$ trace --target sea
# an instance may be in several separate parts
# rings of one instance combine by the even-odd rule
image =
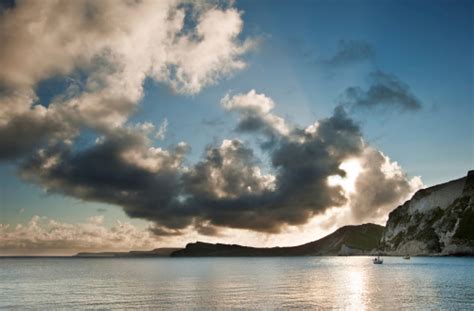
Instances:
[[[383,265],[373,265],[371,257],[289,257],[247,258],[16,258],[0,258],[0,309],[42,309],[46,310],[65,309],[144,309],[195,310],[250,309],[266,310],[281,309],[305,309],[388,310],[407,309],[414,310],[463,309],[474,310],[474,258],[462,257],[412,257],[409,261],[396,257],[385,257]]]

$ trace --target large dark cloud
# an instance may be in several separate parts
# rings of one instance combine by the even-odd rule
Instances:
[[[371,85],[366,91],[359,87],[350,87],[346,89],[342,97],[342,103],[347,106],[353,109],[394,109],[404,111],[416,111],[421,109],[422,105],[420,101],[412,92],[409,86],[393,75],[378,70],[370,73]]]
[[[0,160],[9,159],[14,159],[22,155],[29,153],[42,144],[47,140],[47,138],[61,128],[59,124],[43,122],[43,120],[36,117],[30,114],[31,115],[23,115],[13,118],[5,125],[0,127]]]
[[[72,122],[65,122],[65,118],[60,118],[58,114],[53,113],[43,106],[35,102],[35,97],[30,93],[15,92],[6,88],[0,89],[0,160],[10,159],[14,159],[30,153],[38,147],[46,143],[66,139],[77,132]]]
[[[184,158],[188,150],[187,144],[181,143],[167,150],[153,146],[153,141],[149,138],[154,128],[148,123],[123,128],[108,132],[91,145],[77,149],[74,144],[57,144],[41,149],[23,163],[20,174],[24,179],[39,184],[48,191],[75,197],[87,201],[103,202],[121,206],[130,217],[151,220],[155,225],[150,229],[155,235],[170,236],[183,234],[190,228],[203,235],[219,235],[222,228],[236,228],[277,234],[288,226],[305,224],[314,216],[325,212],[328,208],[351,205],[353,220],[358,221],[379,217],[414,189],[397,165],[392,163],[382,153],[365,145],[358,123],[350,118],[342,106],[338,106],[331,116],[304,128],[289,124],[271,112],[274,104],[266,95],[251,92],[224,99],[222,105],[238,114],[237,131],[247,119],[255,119],[260,126],[246,129],[246,133],[261,137],[266,143],[261,150],[269,159],[267,168],[258,158],[253,150],[237,139],[226,139],[219,145],[208,145],[201,161],[189,166],[185,165]],[[347,172],[340,165],[350,159],[359,159],[363,170],[355,182],[356,192],[351,194],[338,185],[328,183],[329,178],[334,176],[345,177]]]
[[[181,228],[188,225],[186,217],[179,217],[180,211],[175,209],[171,214],[167,209],[172,207],[180,191],[180,179],[178,169],[182,158],[186,152],[186,146],[179,145],[170,151],[164,151],[160,149],[149,149],[146,136],[138,130],[132,129],[125,129],[111,134],[103,140],[88,148],[78,151],[72,150],[71,146],[62,144],[46,149],[42,149],[26,161],[21,168],[21,174],[25,179],[39,184],[51,192],[61,193],[88,201],[104,202],[122,206],[127,214],[135,218],[154,219],[159,218],[169,226]]]
[[[244,228],[259,231],[278,232],[286,225],[297,225],[306,223],[312,216],[324,212],[327,208],[344,204],[347,200],[339,187],[330,187],[327,182],[328,176],[345,174],[338,166],[349,157],[356,156],[364,149],[358,126],[348,117],[342,109],[338,107],[332,117],[319,121],[318,133],[308,133],[301,129],[288,136],[280,136],[278,143],[270,150],[271,164],[276,173],[274,182],[269,186],[262,186],[270,180],[260,174],[251,173],[254,163],[252,152],[236,141],[232,142],[234,149],[232,157],[223,156],[222,150],[216,153],[216,149],[209,149],[206,160],[198,164],[191,176],[201,176],[193,180],[188,178],[188,183],[191,187],[199,185],[198,191],[190,191],[193,198],[190,203],[200,209],[199,215],[214,225],[236,228]],[[226,195],[219,196],[214,193],[215,188],[211,167],[228,177],[222,180]],[[221,164],[227,161],[232,164],[227,169]],[[269,132],[261,128],[263,134]]]
[[[347,200],[340,187],[330,187],[327,182],[329,176],[346,174],[338,167],[345,159],[359,155],[364,148],[359,128],[339,106],[332,116],[319,122],[317,132],[309,132],[304,129],[295,129],[291,135],[280,135],[277,142],[271,149],[267,149],[271,158],[272,173],[265,174],[260,167],[260,163],[251,149],[238,140],[224,140],[220,146],[209,146],[202,161],[190,167],[183,167],[182,160],[186,152],[186,146],[181,144],[169,151],[151,147],[145,131],[138,128],[129,128],[112,133],[91,146],[80,151],[73,151],[70,146],[62,145],[40,151],[23,164],[21,172],[24,178],[37,183],[49,190],[89,201],[105,202],[121,206],[130,217],[146,219],[155,222],[154,233],[162,235],[178,235],[187,227],[192,226],[203,234],[218,234],[216,227],[240,228],[275,233],[280,231],[287,225],[305,224],[311,217],[331,207],[343,205]],[[261,130],[264,135],[269,131]]]

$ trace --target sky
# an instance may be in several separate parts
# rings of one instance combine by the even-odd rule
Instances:
[[[260,246],[295,245],[315,240],[343,225],[371,222],[385,224],[388,213],[419,189],[465,176],[474,167],[473,56],[473,1],[171,1],[100,1],[3,1],[0,10],[0,239],[1,254],[73,254],[79,251],[123,250],[178,246],[198,240]]]

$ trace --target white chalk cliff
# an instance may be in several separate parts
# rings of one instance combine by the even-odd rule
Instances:
[[[409,200],[390,213],[381,241],[384,252],[394,255],[403,255],[407,253],[411,255],[474,255],[474,171],[469,171],[466,177],[428,188],[420,190]]]

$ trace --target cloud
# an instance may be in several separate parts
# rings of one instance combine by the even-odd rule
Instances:
[[[195,93],[202,89],[203,86],[215,83],[217,78],[228,74],[245,67],[245,63],[237,58],[242,54],[254,46],[254,42],[248,41],[238,44],[236,40],[242,29],[243,23],[239,12],[235,9],[228,9],[224,11],[215,9],[210,9],[203,13],[198,20],[198,24],[193,35],[201,40],[191,40],[183,38],[179,38],[175,46],[170,46],[172,53],[171,62],[173,66],[168,66],[167,82],[177,90],[191,93]],[[156,77],[161,77],[162,73],[158,72]]]
[[[191,166],[185,166],[183,160],[189,147],[183,143],[170,150],[153,147],[148,137],[152,130],[146,124],[122,129],[109,133],[93,145],[81,150],[74,150],[68,145],[58,145],[53,148],[39,150],[22,165],[21,174],[24,179],[39,184],[49,192],[61,193],[88,201],[97,201],[121,206],[130,217],[154,221],[153,233],[167,236],[183,234],[191,228],[207,234],[218,233],[220,228],[248,229],[261,232],[278,233],[288,226],[304,224],[313,216],[323,213],[326,209],[343,205],[348,201],[341,187],[328,185],[327,180],[329,176],[346,174],[339,166],[347,159],[358,156],[363,150],[364,144],[359,127],[345,112],[343,108],[338,107],[332,116],[306,128],[291,127],[291,131],[275,131],[271,134],[277,138],[272,148],[263,149],[270,158],[270,172],[266,173],[252,149],[245,147],[242,141],[235,139],[226,139],[218,146],[209,146],[202,160]],[[223,100],[226,105],[246,117],[250,116],[264,120],[265,126],[260,132],[265,138],[274,124],[269,121],[281,118],[272,113],[273,101],[264,95],[252,92]]]
[[[7,224],[0,224],[0,252],[4,255],[71,255],[81,251],[101,251],[105,250],[114,251],[147,250],[156,248],[159,241],[156,236],[146,229],[141,230],[127,222],[115,221],[117,222],[108,229],[104,224],[104,216],[95,216],[88,218],[86,222],[73,224],[61,222],[56,220],[38,216],[33,216],[30,221],[25,224],[19,224],[15,226],[11,226]]]
[[[418,98],[413,94],[409,86],[400,80],[394,75],[385,73],[379,70],[371,73],[370,76],[372,82],[368,90],[364,91],[359,87],[349,87],[343,92],[341,103],[349,108],[357,110],[362,109],[380,109],[384,110],[389,109],[395,109],[403,111],[416,111],[422,109],[422,104]]]
[[[271,147],[263,146],[262,151],[270,160],[266,168],[253,150],[238,139],[226,139],[218,146],[208,145],[201,161],[187,166],[184,160],[189,148],[184,142],[169,149],[154,147],[151,137],[155,127],[148,123],[132,125],[106,133],[92,145],[79,149],[67,144],[58,144],[39,150],[24,161],[20,171],[22,178],[39,185],[48,192],[64,194],[87,201],[101,202],[121,206],[130,217],[148,220],[155,224],[150,229],[155,235],[172,236],[185,234],[193,230],[206,235],[218,235],[224,228],[245,229],[268,233],[279,233],[289,227],[305,224],[316,215],[321,215],[334,208],[352,205],[352,216],[356,221],[380,216],[412,191],[414,187],[396,164],[392,163],[382,154],[366,144],[358,125],[341,106],[337,106],[332,115],[304,128],[292,125],[273,113],[274,101],[265,95],[251,91],[246,94],[227,96],[221,101],[224,107],[238,114],[238,129],[244,120],[250,118],[258,120],[263,126],[246,130],[273,142]],[[350,176],[343,163],[356,158],[361,164],[362,170],[355,184],[357,195],[348,191],[345,184],[331,184],[329,179],[337,177],[342,180]],[[283,123],[285,130],[277,130]]]
[[[349,65],[365,61],[375,61],[376,54],[374,48],[368,43],[364,41],[360,40],[340,40],[338,44],[337,50],[335,54],[330,58],[322,62],[324,64],[331,67],[337,67]]]
[[[205,159],[197,164],[187,172],[183,176],[186,193],[194,197],[204,198],[212,200],[225,199],[233,199],[248,195],[256,195],[274,189],[275,176],[268,174],[263,174],[253,153],[252,149],[246,148],[240,140],[224,140],[219,147],[211,147],[207,149]]]
[[[260,119],[263,126],[252,130],[257,133],[261,133],[268,138],[268,133],[277,138],[272,148],[263,149],[270,156],[272,170],[276,175],[262,175],[261,169],[255,170],[255,160],[252,152],[237,141],[227,141],[220,147],[232,146],[232,157],[221,156],[228,153],[218,152],[214,149],[207,153],[207,159],[196,167],[207,173],[197,175],[202,177],[188,180],[189,187],[198,186],[198,191],[189,191],[191,198],[187,203],[200,209],[198,215],[214,226],[237,228],[272,233],[278,233],[288,226],[304,224],[313,216],[323,213],[327,208],[343,205],[346,201],[340,187],[330,187],[327,182],[328,176],[345,173],[338,167],[345,158],[356,156],[363,149],[363,143],[358,126],[347,116],[342,108],[338,108],[331,117],[318,121],[318,131],[308,131],[294,127],[292,131],[273,131],[275,123],[267,121],[277,117],[271,112],[275,103],[265,95],[252,91],[247,94],[240,94],[232,97],[227,96],[222,102],[225,107],[239,113],[239,124],[245,119],[251,117]],[[232,174],[216,173],[209,169],[216,165],[222,171],[222,163],[227,163],[231,166],[224,169]],[[212,189],[221,189],[216,194]],[[234,158],[238,153],[240,161]],[[209,184],[213,182],[220,186]],[[254,178],[248,180],[249,175]]]
[[[1,2],[0,3],[0,14],[3,14],[3,11],[8,9],[14,7],[15,3],[15,0],[5,0]]]
[[[371,147],[367,147],[360,159],[362,170],[355,182],[355,190],[350,196],[351,213],[355,221],[363,221],[385,219],[388,213],[413,195],[418,190],[423,186],[420,177],[414,177],[409,179],[399,165],[395,162],[391,162],[389,158],[381,152]]]
[[[3,143],[0,149],[0,158],[12,158],[26,154],[43,144],[52,144],[76,138],[82,128],[88,128],[101,133],[125,125],[143,95],[143,83],[147,77],[170,86],[178,93],[193,94],[244,67],[245,63],[240,57],[254,45],[252,40],[241,41],[238,37],[243,27],[241,12],[230,6],[217,6],[204,3],[183,5],[181,1],[140,1],[136,2],[107,0],[98,2],[82,1],[27,1],[17,2],[13,8],[4,11],[0,23],[0,68],[0,137]],[[40,82],[57,77],[69,81],[65,90],[47,103],[40,102],[35,92]],[[67,77],[78,74],[84,77],[80,83]]]
[[[237,130],[243,132],[250,132],[258,130],[262,130],[266,132],[266,134],[271,136],[274,135],[288,135],[290,131],[289,125],[285,121],[284,119],[272,113],[275,104],[272,99],[262,94],[258,94],[254,89],[245,94],[238,94],[233,96],[227,95],[221,100],[221,105],[226,109],[230,111],[236,111],[239,115],[239,122],[237,126]]]
[[[185,227],[190,220],[185,217],[179,218],[179,210],[175,216],[171,209],[180,192],[180,173],[182,169],[182,160],[188,149],[186,144],[180,143],[171,150],[166,150],[151,146],[151,141],[148,137],[147,127],[130,127],[117,130],[104,137],[91,146],[75,152],[71,146],[60,144],[47,149],[41,149],[24,162],[20,170],[23,179],[39,184],[47,191],[60,193],[79,198],[83,200],[102,202],[122,206],[125,212],[132,217],[148,219],[160,219],[171,227]]]
[[[144,75],[151,75],[159,81],[165,81],[175,86],[178,91],[194,93],[200,90],[203,86],[214,83],[218,76],[246,66],[238,57],[246,51],[250,42],[239,43],[237,37],[241,31],[243,23],[239,12],[233,8],[199,5],[191,6],[190,12],[186,12],[179,1],[142,1],[138,2],[120,1],[103,1],[99,3],[84,1],[44,1],[40,3],[36,1],[22,1],[3,15],[0,35],[3,43],[0,62],[3,69],[0,75],[0,81],[6,84],[27,87],[55,74],[68,74],[77,67],[87,68],[98,64],[112,62],[110,70],[118,70],[118,76],[129,78],[120,84],[125,87],[133,79],[142,80]],[[183,33],[184,21],[187,17],[196,19],[195,27]]]
[[[36,148],[50,141],[65,140],[76,134],[78,130],[66,122],[62,121],[54,115],[48,113],[48,109],[40,105],[34,104],[35,94],[24,94],[12,92],[0,93],[0,159],[12,159],[21,154],[29,153]],[[30,105],[30,109],[25,107]]]
[[[168,121],[166,117],[161,124],[155,136],[157,139],[162,140],[166,137],[166,133],[168,128]]]
[[[409,86],[393,74],[386,73],[377,69],[369,74],[370,86],[366,91],[359,87],[350,87],[346,88],[341,97],[340,103],[349,109],[356,110],[360,110],[377,109],[382,110],[395,109],[403,111],[416,111],[422,109],[422,103],[412,92]],[[338,46],[336,54],[322,63],[329,67],[340,67],[354,64],[366,61],[375,65],[376,55],[374,48],[369,43],[359,40],[340,40]]]
[[[344,191],[344,195],[347,199],[346,203],[342,207],[328,209],[324,214],[316,218],[318,226],[329,231],[347,225],[361,224],[369,222],[385,225],[388,217],[388,213],[396,207],[412,197],[413,194],[424,186],[419,176],[409,178],[397,162],[392,162],[389,157],[367,144],[362,153],[357,157],[344,161],[339,167],[347,173],[343,178],[340,175],[330,176],[328,180],[331,185],[338,185],[342,187]]]

